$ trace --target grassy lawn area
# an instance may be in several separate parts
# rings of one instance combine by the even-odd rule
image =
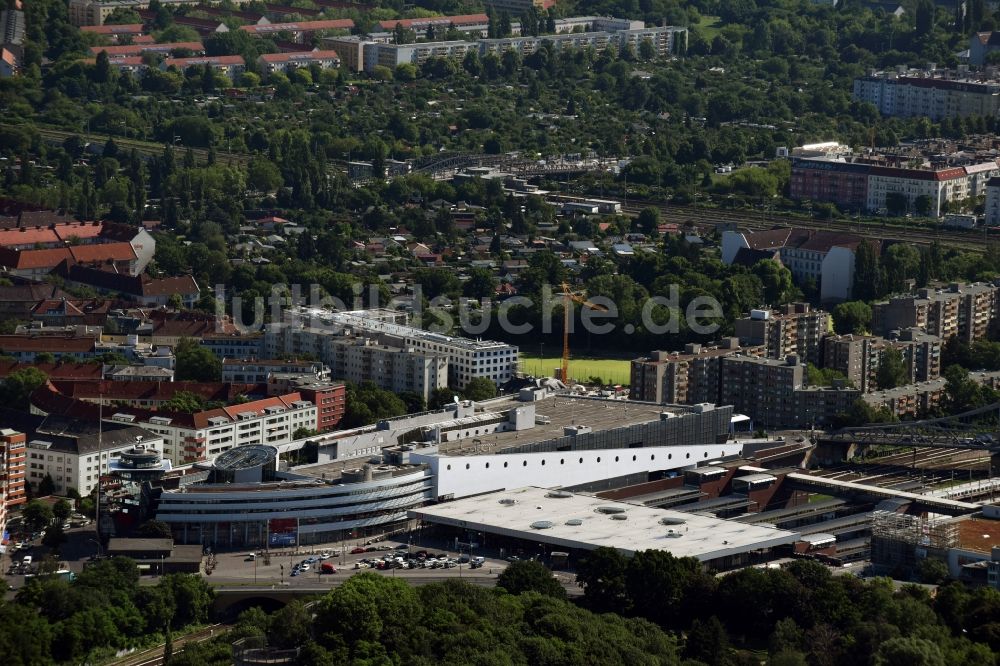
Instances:
[[[570,358],[570,376],[579,380],[585,380],[592,376],[600,377],[604,383],[629,384],[630,361],[622,359],[602,359]],[[556,368],[561,366],[561,357],[548,357],[528,356],[521,353],[521,370],[526,373],[537,376],[553,376]]]
[[[707,16],[703,15],[696,26],[707,41],[711,41],[720,33],[721,25],[717,16]]]
[[[810,495],[808,499],[808,503],[816,503],[825,501],[834,498],[830,495],[816,493]]]

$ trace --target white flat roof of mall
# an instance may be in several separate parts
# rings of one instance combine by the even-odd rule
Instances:
[[[593,496],[531,487],[524,487],[439,504],[408,511],[410,516],[430,522],[569,548],[592,549],[604,546],[614,548],[628,555],[644,550],[666,550],[678,557],[690,556],[705,561],[798,541],[801,534],[765,526],[744,524],[712,517],[648,507],[602,499]]]

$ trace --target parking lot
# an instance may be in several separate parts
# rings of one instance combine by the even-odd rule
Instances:
[[[495,578],[509,563],[483,554],[459,553],[442,549],[441,544],[425,546],[416,542],[409,544],[396,540],[388,539],[370,543],[345,542],[295,549],[214,554],[209,578],[211,583],[264,584],[311,586],[325,582],[333,585],[361,571],[373,571],[388,575],[421,579],[462,577],[477,578]]]

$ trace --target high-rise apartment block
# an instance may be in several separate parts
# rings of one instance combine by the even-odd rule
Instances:
[[[26,435],[8,428],[0,429],[0,493],[2,497],[0,504],[0,534],[2,534],[6,521],[7,512],[10,508],[23,504],[27,501],[26,488],[25,484],[27,451]]]
[[[499,385],[516,376],[519,348],[504,343],[439,334],[408,325],[406,313],[390,310],[374,310],[343,312],[299,308],[286,311],[286,322],[267,325],[264,346],[266,356],[273,358],[283,355],[312,355],[330,367],[332,377],[355,382],[371,381],[383,388],[398,392],[413,391],[427,398],[435,389],[449,387],[461,390],[474,378],[483,377]]]
[[[763,310],[751,310],[749,316],[735,322],[735,333],[741,344],[749,346],[763,346],[765,355],[769,358],[782,359],[794,354],[813,364],[818,364],[821,356],[821,343],[824,336],[828,334],[830,327],[830,318],[826,311],[813,309],[806,303],[794,303],[773,311]]]
[[[722,359],[740,352],[752,354],[762,353],[762,348],[741,348],[737,339],[728,337],[712,347],[693,343],[686,345],[683,352],[653,351],[650,356],[632,360],[630,375],[630,397],[635,400],[671,404],[695,404],[705,402],[717,402],[720,394],[721,371]]]
[[[986,117],[996,116],[1000,109],[1000,81],[993,79],[975,78],[966,70],[928,70],[874,71],[863,77],[855,78],[853,85],[853,100],[873,104],[884,116],[925,116],[935,120],[976,115]]]
[[[912,328],[894,332],[894,337],[887,339],[876,336],[852,335],[831,335],[823,339],[823,367],[841,372],[851,384],[866,394],[880,389],[877,382],[878,370],[888,349],[894,349],[900,352],[903,363],[907,370],[906,383],[924,382],[940,377],[942,342],[941,338],[925,333],[919,329]]]
[[[944,289],[921,289],[915,295],[897,296],[873,306],[873,331],[886,336],[893,330],[915,328],[946,341],[956,335],[961,342],[970,343],[979,339],[985,339],[997,325],[998,285],[990,283],[975,283],[971,284],[953,283]]]

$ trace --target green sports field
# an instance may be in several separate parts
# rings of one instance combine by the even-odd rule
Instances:
[[[621,359],[604,359],[570,358],[570,376],[575,379],[583,381],[592,376],[600,377],[604,383],[629,384],[630,361]],[[520,362],[522,372],[536,376],[554,376],[556,368],[561,366],[561,357],[546,357],[541,359],[537,356],[528,356],[522,353]]]

